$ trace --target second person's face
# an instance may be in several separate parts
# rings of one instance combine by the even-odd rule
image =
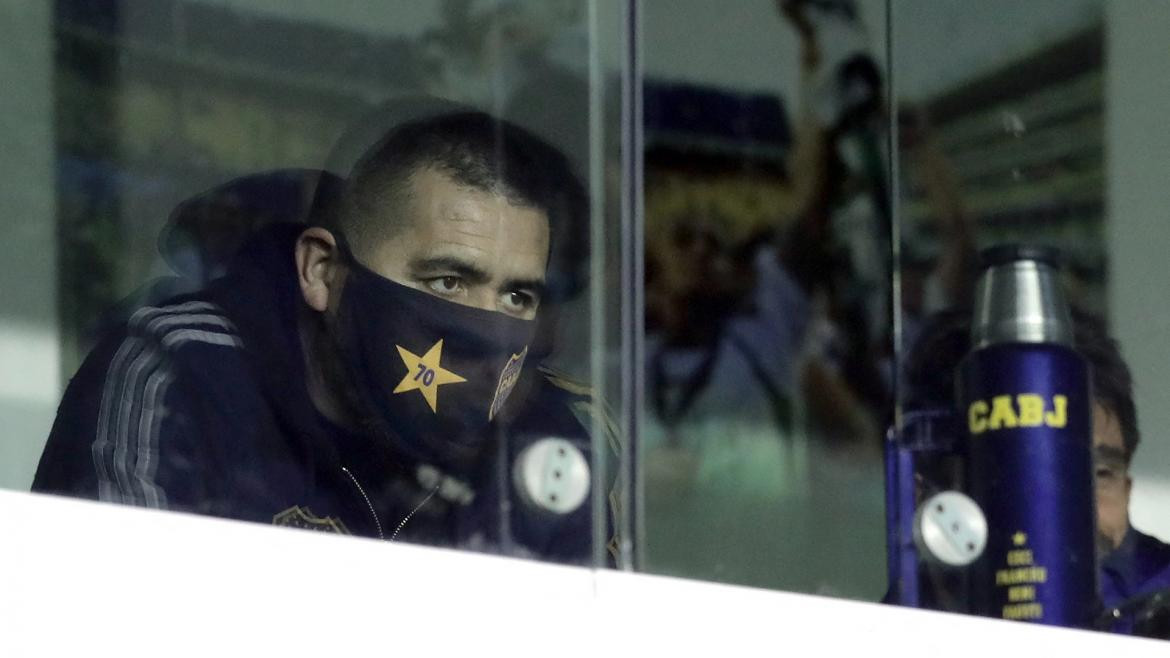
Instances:
[[[1117,418],[1098,403],[1094,403],[1092,416],[1093,422],[1093,449],[1099,550],[1104,553],[1119,547],[1129,526],[1128,506],[1132,481],[1128,475],[1123,437]]]

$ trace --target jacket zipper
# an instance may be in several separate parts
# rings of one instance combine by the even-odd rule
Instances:
[[[391,536],[390,541],[394,541],[402,529],[413,516],[416,513],[438,492],[440,485],[436,485],[420,503],[403,518]]]
[[[356,478],[346,467],[342,466],[341,470],[347,475],[359,492],[364,500],[370,512],[376,527],[379,540],[385,539],[381,525],[376,512],[368,496]]]

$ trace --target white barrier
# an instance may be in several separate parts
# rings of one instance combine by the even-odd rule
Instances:
[[[1166,643],[676,579],[570,567],[373,541],[11,492],[0,492],[0,657],[41,656],[325,656],[329,655],[540,656],[780,655],[885,656],[1076,656],[1083,655],[1166,656]]]

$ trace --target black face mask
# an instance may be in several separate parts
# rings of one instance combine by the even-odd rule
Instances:
[[[339,305],[337,329],[341,351],[359,398],[379,433],[386,435],[400,454],[415,463],[432,464],[456,476],[466,477],[495,434],[493,423],[518,380],[536,329],[537,323],[450,302],[381,277],[354,260],[344,247],[350,266]]]

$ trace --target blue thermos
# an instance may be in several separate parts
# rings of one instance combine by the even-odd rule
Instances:
[[[1088,627],[1096,610],[1095,517],[1091,443],[1091,397],[1087,362],[1073,348],[1073,324],[1058,279],[1059,253],[1047,248],[1007,246],[984,251],[984,268],[977,284],[972,330],[972,348],[962,362],[957,379],[960,422],[964,429],[968,491],[987,519],[987,547],[972,568],[971,599],[973,612],[992,617],[1071,627]]]

